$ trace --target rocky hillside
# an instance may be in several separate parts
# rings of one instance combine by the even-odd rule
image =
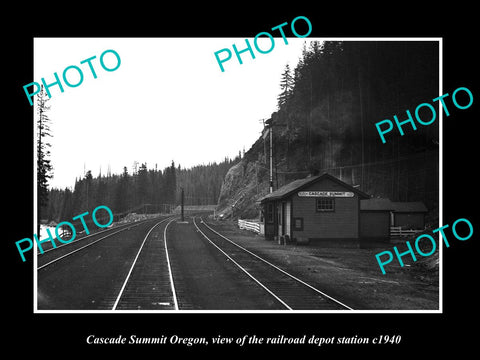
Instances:
[[[417,105],[433,98],[438,92],[438,44],[426,42],[372,42],[313,42],[303,52],[298,65],[293,71],[286,69],[280,82],[280,94],[277,112],[272,113],[274,165],[274,189],[311,173],[327,172],[372,195],[386,197],[394,201],[423,201],[430,210],[438,205],[438,123],[422,127],[401,136],[392,132],[386,144],[381,143],[374,123],[397,114],[401,120],[406,118],[406,109],[414,110]],[[245,154],[241,161],[229,169],[222,185],[218,202],[218,213],[237,218],[256,218],[260,214],[256,200],[268,193],[269,171],[269,141],[260,137]]]
[[[260,197],[268,193],[268,172],[263,161],[252,159],[256,154],[254,145],[245,155],[241,161],[230,168],[225,177],[224,182],[221,188],[218,204],[217,213],[222,215],[227,218],[232,217],[236,217],[252,219],[259,217],[259,208],[256,202]],[[255,144],[260,144],[260,138]]]

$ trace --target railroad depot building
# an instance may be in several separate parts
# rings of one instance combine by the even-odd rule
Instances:
[[[294,240],[299,243],[305,243],[310,241],[321,240],[358,240],[360,236],[360,200],[369,199],[369,195],[325,172],[324,174],[294,181],[259,199],[263,214],[265,238],[270,240],[277,239]]]
[[[395,227],[405,230],[421,230],[425,228],[425,216],[428,211],[425,205],[421,202],[393,202],[386,198],[375,198],[329,174],[325,174],[296,180],[259,199],[263,216],[263,232],[266,240],[278,240],[282,243],[292,241],[299,243],[307,243],[311,241],[319,241],[335,240],[335,244],[340,246],[345,245],[359,244],[360,239],[390,241],[391,231]]]

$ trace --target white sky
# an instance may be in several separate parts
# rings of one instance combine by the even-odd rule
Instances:
[[[51,87],[52,98],[49,102],[51,109],[48,114],[51,121],[51,158],[55,177],[49,181],[52,188],[74,187],[75,177],[83,177],[84,167],[97,177],[100,170],[106,175],[109,164],[113,173],[121,173],[124,165],[131,174],[133,161],[146,162],[149,169],[154,168],[156,163],[161,171],[173,161],[186,167],[223,160],[225,156],[235,157],[244,147],[247,151],[259,136],[262,129],[261,118],[267,119],[276,109],[281,74],[287,62],[294,68],[300,56],[303,42],[315,39],[288,38],[288,46],[279,38],[275,38],[275,47],[269,54],[261,54],[253,47],[253,39],[249,39],[256,56],[253,60],[248,52],[242,54],[243,65],[239,65],[231,45],[236,44],[239,50],[245,48],[245,38],[35,38],[34,45],[34,81],[40,83],[43,76],[47,84],[54,82],[54,71],[62,81],[64,93],[56,86]],[[84,76],[83,84],[75,88],[66,86],[62,78],[63,70],[72,64],[82,68]],[[107,72],[100,66],[100,55],[107,49],[114,49],[121,56],[121,65],[116,71]],[[224,64],[225,72],[221,72],[213,52],[229,47],[233,57]],[[94,80],[87,64],[79,62],[95,55],[98,57],[92,61],[97,76]],[[111,67],[115,66],[114,55],[107,54],[104,61]],[[69,70],[67,80],[76,83],[75,70]],[[265,37],[266,43],[259,42],[260,49],[268,49],[270,41]]]

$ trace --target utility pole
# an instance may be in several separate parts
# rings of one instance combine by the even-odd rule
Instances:
[[[182,186],[181,189],[181,221],[184,222],[184,190]]]
[[[270,193],[274,192],[273,191],[273,124],[270,124],[270,129],[269,127],[270,133]]]
[[[270,167],[269,184],[269,188],[270,188],[269,192],[272,193],[273,191],[273,128],[272,117],[264,122],[268,130],[269,134],[264,134],[264,140],[267,135],[270,135],[270,146],[269,163]]]

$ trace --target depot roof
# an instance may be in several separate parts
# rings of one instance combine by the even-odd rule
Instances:
[[[360,202],[360,210],[367,211],[389,211],[394,210],[394,206],[390,199],[386,198],[370,198],[372,199],[368,199],[362,200]]]
[[[361,200],[360,205],[360,209],[364,211],[393,211],[398,213],[401,212],[413,213],[417,212],[427,212],[428,210],[425,205],[421,202],[393,202],[386,198],[370,198],[372,199]]]
[[[393,210],[396,212],[427,212],[428,210],[424,204],[423,202],[393,202]]]
[[[350,185],[327,173],[317,176],[313,176],[302,179],[295,180],[281,187],[275,191],[266,195],[258,200],[258,202],[263,203],[267,201],[280,200],[288,197],[297,191],[305,188],[320,180],[324,179],[328,179],[333,181],[351,191],[355,193],[361,198],[367,199],[371,197],[362,191]]]

